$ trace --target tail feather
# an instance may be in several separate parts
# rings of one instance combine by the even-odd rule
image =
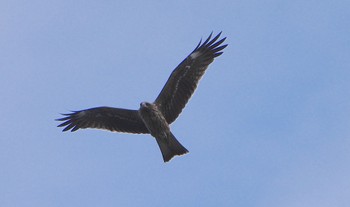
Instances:
[[[156,138],[158,144],[162,154],[164,162],[168,162],[169,161],[176,155],[182,155],[188,153],[188,150],[183,146],[181,144],[170,131],[170,135],[171,136],[167,137],[167,141],[161,140],[163,139]]]

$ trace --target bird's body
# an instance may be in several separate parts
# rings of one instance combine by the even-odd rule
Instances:
[[[176,155],[181,155],[185,154],[189,151],[179,143],[171,131],[169,126],[179,115],[192,95],[197,86],[200,79],[205,72],[209,64],[218,56],[222,54],[220,51],[224,49],[227,45],[220,45],[224,42],[225,38],[217,41],[221,33],[212,39],[210,35],[203,44],[199,43],[192,53],[177,66],[170,76],[167,82],[158,96],[153,103],[141,102],[139,110],[135,110],[107,107],[97,107],[79,111],[75,111],[69,114],[62,114],[66,116],[56,120],[61,121],[65,121],[58,126],[61,127],[65,126],[64,131],[70,130],[75,131],[81,128],[90,128],[105,129],[111,131],[144,134],[151,134],[156,140],[162,153],[164,162],[166,162]]]
[[[162,139],[165,139],[170,132],[170,128],[163,115],[155,104],[153,104],[146,102],[142,102],[140,105],[139,113],[141,118],[142,118],[143,122],[152,136]]]
[[[140,105],[139,114],[150,133],[156,140],[159,146],[162,153],[163,159],[164,161],[168,161],[175,155],[180,155],[185,154],[189,151],[180,144],[172,133],[171,133],[169,125],[163,115],[158,108],[157,105],[146,102],[142,102]]]

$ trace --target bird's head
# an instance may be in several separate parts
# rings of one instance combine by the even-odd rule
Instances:
[[[150,108],[152,104],[148,102],[141,102],[140,104],[140,108]]]
[[[141,102],[140,104],[140,108],[139,110],[141,111],[148,112],[157,110],[157,108],[154,104],[147,102]]]

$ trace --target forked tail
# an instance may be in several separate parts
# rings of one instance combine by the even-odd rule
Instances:
[[[170,160],[176,155],[182,155],[188,153],[188,150],[183,146],[181,144],[170,131],[170,136],[166,138],[168,139],[166,140],[164,140],[157,138],[156,139],[162,154],[164,162],[168,162]]]

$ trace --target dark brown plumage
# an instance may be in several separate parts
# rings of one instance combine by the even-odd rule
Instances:
[[[198,45],[188,57],[182,61],[172,73],[169,78],[159,95],[156,99],[155,102],[166,118],[167,122],[170,124],[176,119],[183,109],[195,90],[199,81],[204,74],[209,64],[213,62],[214,58],[222,54],[221,50],[223,50],[227,45],[219,46],[225,41],[226,37],[216,42],[215,42],[221,36],[221,31],[217,36],[210,40],[212,33],[202,45],[200,41]]]
[[[221,32],[211,40],[212,33],[201,45],[201,41],[190,55],[179,64],[172,73],[159,95],[153,103],[141,102],[139,110],[135,110],[107,107],[99,107],[78,111],[74,111],[68,114],[63,114],[65,117],[55,120],[64,122],[57,127],[65,127],[63,131],[75,131],[81,128],[92,128],[103,129],[111,131],[142,134],[148,133],[155,137],[162,153],[164,162],[166,162],[176,155],[182,155],[189,151],[180,144],[170,130],[169,124],[175,121],[194,92],[200,79],[204,74],[209,64],[213,62],[214,58],[222,54],[222,50],[228,45],[221,45],[226,38],[219,40]]]

